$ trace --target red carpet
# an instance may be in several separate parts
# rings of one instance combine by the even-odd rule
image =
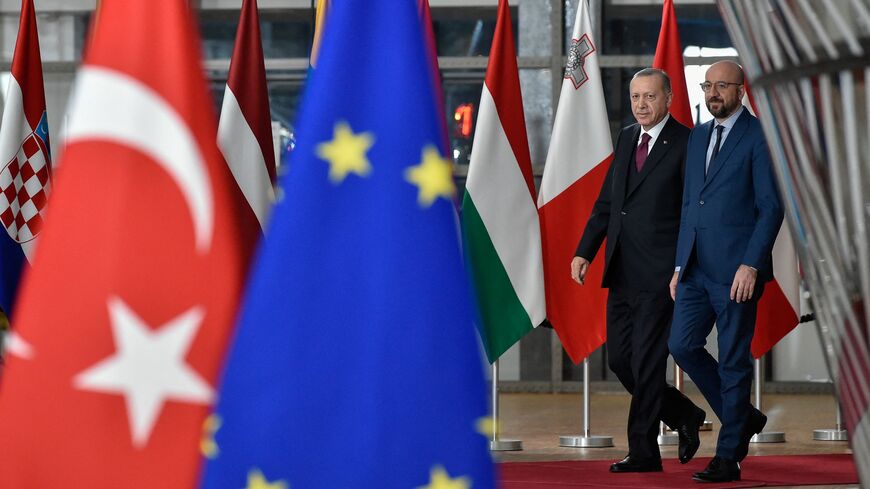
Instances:
[[[660,473],[644,474],[612,474],[607,471],[612,461],[567,461],[498,463],[502,489],[553,489],[590,488],[672,489],[685,488],[708,489],[845,484],[858,484],[858,478],[851,454],[828,454],[822,455],[764,456],[749,457],[742,464],[742,478],[741,482],[714,484],[700,484],[691,479],[693,473],[704,470],[710,458],[699,458],[683,466],[675,459],[664,459],[664,471]]]

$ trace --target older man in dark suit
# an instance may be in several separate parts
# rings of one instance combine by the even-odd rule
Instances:
[[[759,121],[741,104],[745,89],[743,69],[735,62],[723,61],[711,65],[701,86],[705,93],[706,105],[715,119],[694,129],[689,136],[682,215],[676,259],[676,271],[670,284],[676,303],[669,345],[673,357],[697,385],[722,423],[715,456],[705,470],[694,475],[695,480],[703,482],[722,482],[740,480],[740,462],[747,454],[751,436],[763,429],[767,418],[750,404],[752,365],[750,347],[754,331],[757,308],[765,283],[773,278],[772,249],[783,218],[783,210],[775,183],[767,147]],[[706,350],[704,344],[715,323],[718,334],[718,362]]]
[[[572,279],[583,285],[588,267],[606,237],[604,286],[609,288],[607,308],[607,350],[610,367],[624,386],[632,395],[628,423],[629,454],[621,461],[611,465],[610,472],[650,472],[662,470],[661,457],[656,438],[660,419],[678,431],[680,437],[679,458],[684,464],[693,457],[699,446],[698,432],[706,414],[675,388],[666,384],[667,340],[673,309],[668,287],[672,274],[680,216],[686,143],[689,130],[671,117],[668,112],[672,97],[669,77],[664,71],[648,68],[635,73],[630,85],[631,108],[638,123],[622,129],[617,140],[614,158],[576,251],[571,267]]]

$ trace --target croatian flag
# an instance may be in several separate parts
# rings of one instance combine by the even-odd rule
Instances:
[[[48,129],[42,72],[35,13],[32,0],[23,0],[18,35],[0,128],[0,219],[4,232],[0,232],[0,307],[7,318],[11,317],[13,304],[25,259],[31,256],[36,237],[42,228],[44,211],[51,180],[49,133]]]

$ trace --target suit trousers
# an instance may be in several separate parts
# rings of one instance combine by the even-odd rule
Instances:
[[[750,402],[753,366],[750,348],[754,332],[758,301],[763,291],[764,283],[756,283],[754,295],[750,300],[740,303],[730,299],[731,284],[716,283],[708,277],[694,260],[689,266],[678,285],[673,323],[669,340],[669,347],[672,355],[680,367],[691,377],[723,424],[719,435],[716,454],[726,459],[738,461],[743,458],[739,447],[742,435],[753,409]],[[718,362],[705,348],[706,340],[715,323],[718,335]]]
[[[608,364],[627,391],[632,395],[627,428],[629,453],[634,456],[644,458],[661,458],[657,440],[660,420],[675,428],[696,411],[696,406],[678,390],[666,383],[667,341],[673,309],[673,303],[666,288],[656,291],[636,291],[618,286],[610,287],[607,305],[607,346]]]

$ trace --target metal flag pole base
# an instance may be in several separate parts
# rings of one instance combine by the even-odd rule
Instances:
[[[817,429],[813,431],[813,440],[818,441],[848,441],[848,434],[846,430],[838,429]]]
[[[842,415],[839,403],[835,397],[836,405],[836,428],[830,429],[817,429],[813,431],[813,440],[818,441],[848,441],[848,432],[843,429],[842,419]]]
[[[612,437],[608,436],[594,436],[566,435],[564,436],[560,436],[560,447],[581,448],[600,448],[613,447]]]
[[[782,443],[786,441],[785,434],[784,432],[772,431],[765,431],[756,434],[750,439],[750,443]],[[762,409],[762,395],[763,387],[762,364],[760,358],[755,360],[755,406],[760,412]]]
[[[676,431],[666,430],[666,425],[662,422],[660,422],[660,431],[657,437],[657,441],[658,445],[663,446],[674,446],[679,444],[679,437]]]
[[[523,450],[522,442],[521,440],[503,439],[497,440],[490,440],[490,451],[519,451]]]
[[[563,447],[580,448],[596,448],[613,447],[613,441],[611,436],[594,436],[590,434],[590,413],[589,362],[587,357],[583,364],[583,385],[584,397],[583,401],[584,421],[584,428],[583,435],[570,435],[560,436],[560,441],[559,445]]]
[[[499,400],[498,395],[499,361],[497,360],[493,363],[492,374],[492,404],[493,408],[492,427],[492,438],[490,441],[490,451],[518,451],[523,449],[521,440],[509,439],[500,439],[499,434]]]
[[[760,433],[755,434],[750,440],[751,443],[782,443],[786,441],[784,432],[765,431]]]

